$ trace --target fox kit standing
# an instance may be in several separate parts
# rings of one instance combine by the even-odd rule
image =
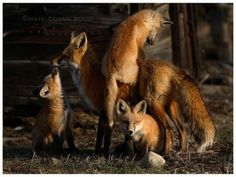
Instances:
[[[189,123],[191,132],[195,139],[199,143],[198,152],[204,152],[207,146],[211,146],[214,140],[215,134],[215,128],[210,115],[198,88],[194,81],[183,71],[171,64],[160,60],[148,60],[144,61],[142,59],[139,63],[140,68],[139,77],[139,92],[140,96],[146,100],[152,116],[158,115],[161,121],[164,122],[169,119],[166,113],[166,108],[172,120],[175,124],[181,136],[182,146],[184,149],[186,146],[186,131],[182,122]],[[179,113],[182,113],[184,117],[184,120],[182,120]]]
[[[164,136],[162,127],[159,121],[159,124],[154,118],[147,114],[146,115],[146,111],[147,105],[145,100],[141,101],[132,108],[128,106],[128,105],[125,101],[121,100],[119,100],[116,106],[116,110],[117,114],[125,135],[130,137],[132,141],[134,146],[134,150],[138,153],[140,157],[142,157],[148,153],[149,151],[153,151],[154,152],[159,153],[163,152],[164,146],[164,142],[163,138]]]
[[[45,105],[39,113],[37,117],[35,125],[33,129],[32,136],[32,148],[33,152],[37,152],[45,148],[46,149],[52,147],[54,151],[58,153],[62,152],[64,139],[66,139],[70,150],[74,150],[75,146],[71,128],[71,124],[72,118],[71,111],[62,89],[60,77],[58,68],[53,68],[52,73],[46,76],[42,84],[38,86],[34,93],[45,99]]]

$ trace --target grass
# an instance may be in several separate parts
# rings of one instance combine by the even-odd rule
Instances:
[[[10,127],[3,127],[3,174],[33,173],[42,174],[48,173],[51,174],[65,173],[74,174],[95,174],[99,173],[114,174],[176,174],[174,173],[183,174],[208,174],[224,174],[233,173],[233,135],[232,102],[225,104],[214,102],[208,102],[217,131],[215,142],[216,142],[210,150],[203,154],[195,153],[194,147],[191,147],[189,151],[181,154],[173,151],[169,154],[164,156],[166,163],[162,168],[149,168],[145,167],[138,161],[122,158],[118,158],[112,157],[109,159],[93,156],[93,152],[95,145],[97,118],[96,116],[83,113],[82,111],[76,110],[73,129],[74,129],[75,144],[80,149],[80,153],[71,155],[67,154],[62,156],[52,156],[47,154],[43,154],[39,156],[32,156],[30,146],[31,148],[31,130],[34,118],[23,118],[23,125],[24,129],[20,131],[17,131]],[[122,141],[122,135],[117,126],[114,130],[113,139],[113,145],[116,145]]]
[[[83,155],[76,155],[54,156],[50,156],[46,154],[40,156],[36,155],[31,155],[29,152],[30,149],[24,148],[26,149],[18,149],[18,152],[13,149],[8,149],[8,151],[13,151],[7,153],[12,153],[11,156],[4,161],[4,167],[3,172],[6,173],[47,173],[51,174],[60,173],[66,174],[65,173],[75,174],[80,173],[88,174],[105,173],[127,174],[140,173],[168,173],[164,169],[152,168],[146,168],[141,166],[139,161],[134,161],[126,159],[110,157],[110,159],[106,159],[102,157],[99,157],[90,155],[86,155],[85,156],[86,152],[82,152]],[[14,153],[19,155],[14,157]]]

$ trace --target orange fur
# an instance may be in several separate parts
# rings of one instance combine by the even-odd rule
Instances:
[[[141,101],[132,108],[127,105],[125,101],[121,100],[119,100],[117,104],[116,109],[120,123],[123,128],[124,134],[129,137],[133,142],[134,148],[137,152],[139,155],[143,156],[149,152],[149,151],[153,151],[159,153],[163,151],[163,137],[164,135],[162,131],[163,128],[162,128],[161,124],[152,117],[150,115],[146,114],[146,104],[145,100]]]
[[[143,10],[136,13],[128,18],[119,25],[114,34],[112,40],[108,49],[103,59],[102,64],[102,72],[106,78],[105,101],[105,109],[108,119],[109,126],[112,128],[113,124],[113,119],[114,115],[113,111],[116,101],[118,97],[119,88],[117,82],[128,84],[135,84],[137,80],[138,70],[137,59],[140,54],[144,44],[147,39],[154,41],[156,36],[160,29],[163,19],[157,12],[150,10]]]
[[[90,109],[95,111],[100,114],[98,131],[97,142],[100,145],[96,145],[97,149],[100,149],[95,151],[101,151],[101,142],[103,141],[105,129],[108,127],[107,123],[107,119],[103,113],[104,107],[104,98],[105,82],[105,78],[101,71],[101,61],[97,59],[93,50],[87,39],[86,34],[82,32],[77,36],[72,35],[71,40],[67,48],[63,52],[61,56],[52,60],[51,62],[54,66],[63,65],[63,64],[67,66],[72,75],[73,80],[77,87],[80,95]],[[132,85],[128,85],[126,84],[120,83],[120,87],[119,96],[124,99],[127,100],[131,99],[136,92],[135,91],[136,87]]]
[[[36,89],[35,93],[45,99],[45,103],[43,107],[37,116],[36,121],[32,133],[32,148],[34,152],[38,152],[49,145],[54,143],[55,151],[61,151],[62,149],[63,142],[66,138],[70,149],[74,149],[75,147],[73,138],[71,130],[71,115],[69,105],[65,105],[69,108],[64,108],[64,101],[65,97],[63,95],[60,78],[58,69],[53,69],[52,73],[47,76],[44,80],[42,84]]]
[[[182,136],[182,145],[185,146],[186,135],[186,131],[183,125],[183,122],[189,123],[191,131],[199,145],[198,152],[203,152],[207,146],[211,146],[214,140],[215,132],[215,128],[211,119],[211,117],[206,107],[199,90],[195,83],[188,75],[178,68],[166,62],[159,60],[148,60],[146,61],[140,61],[140,76],[139,74],[140,83],[139,90],[140,96],[146,100],[151,111],[153,116],[158,115],[164,125],[168,130],[168,125],[170,125],[169,120],[170,119],[175,123],[179,131]],[[180,110],[186,120],[180,120],[179,111],[176,109]],[[168,108],[170,118],[166,115],[164,113],[166,108]],[[180,109],[178,108],[180,105]]]

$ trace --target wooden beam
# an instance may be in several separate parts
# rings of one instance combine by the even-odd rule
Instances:
[[[171,20],[175,23],[171,26],[172,36],[172,43],[173,63],[183,69],[194,78],[198,77],[199,73],[200,61],[200,57],[198,49],[198,45],[196,33],[196,25],[194,5],[190,4],[170,4],[170,9],[169,7],[170,13],[169,11]]]

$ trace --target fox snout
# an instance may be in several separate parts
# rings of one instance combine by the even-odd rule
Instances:
[[[128,133],[129,136],[132,136],[133,134],[133,130],[129,130]]]
[[[66,60],[65,59],[65,56],[61,55],[63,56],[60,56],[51,60],[51,64],[54,68],[54,66],[57,67],[62,66],[66,63],[62,61]]]
[[[149,45],[154,45],[154,44],[157,34],[156,35],[153,31],[150,35],[149,37],[148,35],[147,42]]]
[[[150,45],[154,45],[155,37],[154,39],[152,38],[147,38],[147,43]]]

